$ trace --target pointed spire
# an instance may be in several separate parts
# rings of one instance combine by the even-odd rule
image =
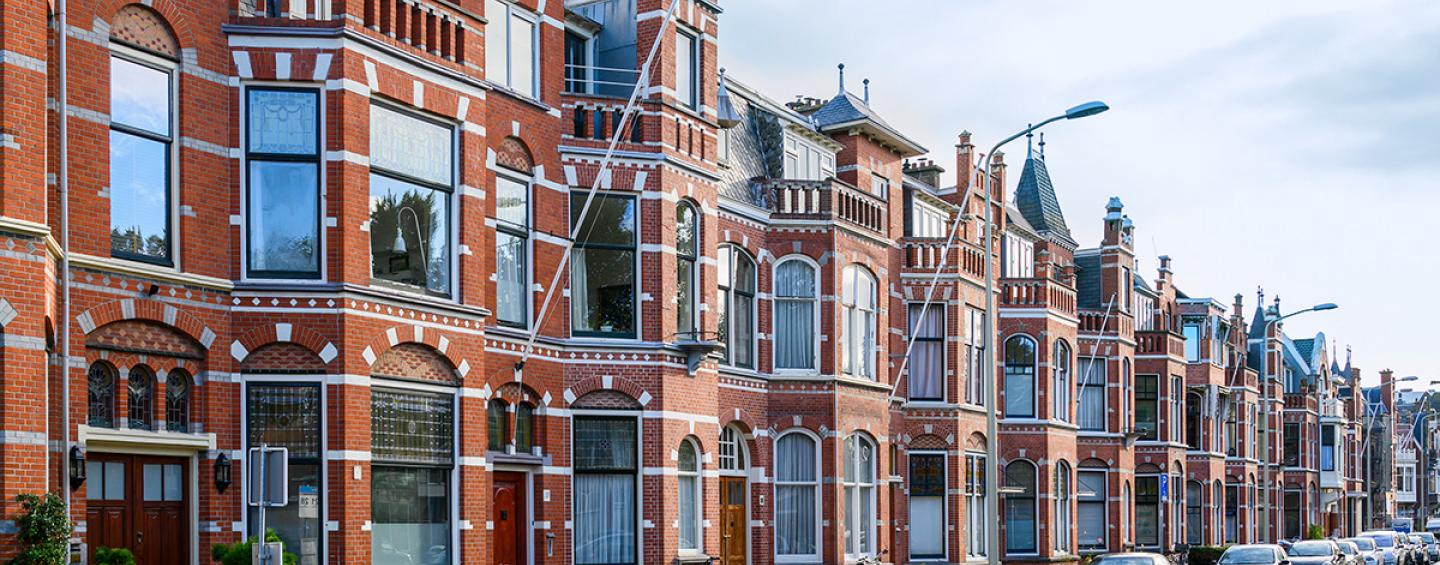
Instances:
[[[716,100],[717,118],[717,123],[724,129],[730,129],[740,124],[741,118],[739,114],[734,107],[730,94],[726,85],[725,68],[721,67],[718,74],[720,74]]]
[[[845,89],[845,64],[843,63],[838,64],[839,81],[839,93],[844,95]]]
[[[1044,132],[1040,132],[1038,146],[1039,150],[1038,154],[1039,158],[1044,159],[1045,153],[1045,147],[1046,143],[1044,139]]]
[[[870,79],[864,78],[862,82],[864,86],[864,92],[863,99],[865,104],[868,105],[870,104]]]
[[[1033,139],[1034,135],[1033,132],[1026,132],[1027,154],[1027,159],[1032,158],[1034,154]],[[1034,124],[1027,124],[1027,128],[1032,127]]]

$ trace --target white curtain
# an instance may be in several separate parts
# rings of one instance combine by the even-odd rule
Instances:
[[[942,399],[944,394],[942,387],[942,377],[944,306],[932,304],[927,308],[922,304],[910,305],[910,327],[914,339],[909,364],[909,377],[910,397],[918,399]]]
[[[572,328],[582,330],[593,329],[588,318],[589,304],[588,292],[589,288],[585,251],[581,249],[573,249],[569,268],[571,273],[570,296]]]
[[[682,475],[678,477],[679,521],[679,546],[683,549],[697,549],[699,545],[699,538],[697,512],[697,477],[693,475]]]
[[[814,301],[815,293],[813,268],[798,259],[783,262],[776,270],[775,295],[775,365],[777,369],[814,369]]]
[[[1102,471],[1082,471],[1077,474],[1078,492],[1078,538],[1081,549],[1102,548],[1106,546],[1106,473]]]
[[[635,480],[632,474],[582,474],[575,477],[575,563],[580,564],[598,564],[633,563],[635,559]]]
[[[927,497],[913,497],[910,502],[910,540],[911,546],[910,551],[912,556],[940,556],[944,554],[944,529],[945,525],[943,497]]]
[[[1094,430],[1102,430],[1106,428],[1105,415],[1105,395],[1106,371],[1105,360],[1101,358],[1081,358],[1078,366],[1079,370],[1079,408],[1078,423],[1081,429]]]
[[[791,434],[781,437],[777,445],[776,478],[776,517],[775,521],[776,553],[780,555],[817,555],[816,524],[816,466],[814,441],[805,435]]]

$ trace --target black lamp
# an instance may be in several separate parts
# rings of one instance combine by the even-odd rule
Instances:
[[[69,452],[69,461],[70,487],[72,491],[79,488],[86,480],[86,448],[78,444],[72,446]]]
[[[221,453],[216,459],[214,465],[214,481],[217,491],[224,492],[232,483],[231,473],[232,465],[231,459],[225,453]]]

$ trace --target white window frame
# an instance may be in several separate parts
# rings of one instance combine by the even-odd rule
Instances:
[[[946,402],[949,397],[948,393],[949,351],[947,308],[944,301],[930,302],[928,307],[924,306],[924,302],[906,303],[907,329],[915,342],[922,341],[933,342],[938,344],[940,358],[935,370],[939,372],[935,377],[938,382],[940,393],[939,398],[932,398],[914,399],[914,388],[909,379],[914,373],[914,364],[913,359],[906,365],[907,397],[913,402]],[[921,338],[915,331],[915,322],[911,317],[915,308],[919,308],[927,319],[933,316],[938,316],[940,336]]]
[[[754,278],[754,290],[750,295],[751,302],[750,307],[750,362],[751,366],[747,367],[736,363],[733,351],[727,351],[721,364],[726,367],[749,371],[754,371],[760,368],[759,356],[760,326],[758,317],[760,292],[759,279],[760,262],[743,247],[735,243],[722,243],[717,253],[732,253],[744,256],[753,265],[752,274]],[[718,299],[725,300],[726,323],[728,326],[726,336],[727,342],[734,343],[737,337],[734,310],[734,297],[738,292],[734,258],[729,261],[730,273],[721,275],[721,279],[729,278],[729,287],[722,287],[717,280],[716,290],[723,293]]]
[[[788,131],[784,135],[784,158],[783,177],[788,180],[806,180],[821,181],[835,176],[835,153],[813,142]]]
[[[523,230],[515,230],[511,235],[518,235],[518,231],[524,231],[523,242],[524,258],[522,267],[525,273],[522,296],[522,321],[519,326],[501,321],[498,316],[499,304],[498,278],[496,294],[496,323],[513,329],[530,331],[533,325],[533,310],[532,289],[534,285],[534,239],[531,235],[534,230],[534,186],[533,177],[522,177],[520,173],[496,167],[495,172],[497,179],[495,194],[498,206],[498,180],[501,178],[524,185],[526,195],[526,224]],[[498,259],[498,232],[505,231],[500,228],[502,221],[497,217],[495,221],[497,241],[496,258]],[[498,272],[498,261],[495,270]]]
[[[321,498],[319,524],[328,524],[328,509],[330,505],[328,431],[328,398],[331,386],[327,381],[327,375],[299,374],[256,374],[248,373],[243,376],[239,398],[240,410],[240,449],[243,454],[249,454],[248,407],[248,389],[251,384],[296,384],[317,386],[320,391],[320,449],[323,462],[319,465]],[[319,535],[318,556],[322,561],[328,559],[328,535]],[[239,484],[241,500],[250,500],[248,492],[250,480],[241,480]],[[249,533],[250,520],[248,508],[241,512],[242,532]],[[242,457],[232,461],[232,467],[239,466],[243,470],[247,465],[246,459]],[[459,512],[458,496],[452,496],[452,512]],[[453,536],[453,543],[458,544],[458,531]],[[368,445],[364,455],[369,458]]]
[[[635,534],[635,565],[641,564],[646,550],[645,505],[644,481],[645,473],[643,448],[645,439],[642,412],[637,410],[575,409],[570,412],[571,435],[569,448],[573,454],[574,442],[573,432],[575,417],[623,418],[632,419],[636,428],[636,467],[632,474],[634,482],[635,520],[633,525]],[[575,482],[574,462],[572,459],[570,470],[570,493],[576,493]],[[579,542],[575,534],[570,536],[571,559],[573,563],[576,548]],[[575,503],[573,496],[567,509],[574,517]]]
[[[703,48],[703,33],[697,32],[682,26],[677,25],[674,57],[676,76],[675,96],[677,103],[686,108],[698,111],[701,105],[702,78]],[[680,45],[679,36],[683,36],[690,41],[691,50],[687,55],[679,52]],[[688,76],[684,77],[680,76],[682,70],[680,65],[683,55],[690,65]],[[688,97],[682,97],[682,90],[680,84],[681,80],[688,80]]]
[[[409,285],[403,283],[383,282],[373,276],[373,266],[368,268],[369,288],[412,295],[421,295],[441,301],[456,303],[462,302],[463,294],[459,278],[461,234],[461,168],[461,136],[462,125],[449,118],[426,112],[421,109],[390,100],[376,97],[371,99],[370,106],[376,106],[418,120],[444,126],[450,130],[451,162],[451,177],[448,191],[438,190],[444,197],[448,211],[447,248],[449,267],[447,275],[449,280],[447,293],[443,295],[430,291],[428,287]],[[373,165],[367,168],[365,187],[368,200],[370,186],[370,175],[375,174]],[[366,251],[367,265],[373,265],[373,250],[367,242],[363,247]],[[321,185],[322,216],[323,218],[324,180],[322,175]],[[431,187],[410,181],[404,181],[428,189],[435,190]],[[367,127],[371,126],[367,107]],[[367,205],[366,219],[368,227],[369,210]],[[328,230],[322,225],[321,234]],[[322,162],[322,171],[326,163]],[[322,255],[322,266],[325,261]]]
[[[997,383],[1005,393],[1005,402],[1003,414],[1003,419],[1034,419],[1039,417],[1039,394],[1040,342],[1027,334],[1021,333],[1009,335],[1004,341],[1001,358],[1002,362],[998,372],[1000,378]],[[1032,358],[1029,365],[1030,371],[1029,375],[1030,383],[1029,414],[1022,414],[1012,415],[1009,409],[1011,400],[1008,386],[1011,366],[1004,350],[1008,350],[1010,342],[1017,340],[1028,341],[1031,345]]]
[[[841,300],[843,373],[848,376],[869,381],[879,381],[878,357],[880,350],[879,343],[882,338],[878,331],[880,289],[878,280],[869,269],[859,264],[852,264],[842,268],[842,293]],[[858,296],[855,287],[861,276],[867,277],[871,286],[868,298]],[[871,340],[864,340],[865,334],[857,326],[857,322],[862,322],[869,328]],[[845,295],[849,295],[848,303]]]
[[[704,266],[703,259],[704,242],[703,237],[703,219],[701,207],[693,201],[682,198],[674,207],[678,231],[681,210],[688,208],[693,216],[694,240],[695,253],[691,259],[691,269],[689,275],[690,291],[689,304],[680,304],[678,294],[676,298],[677,308],[689,308],[691,318],[689,327],[679,327],[678,312],[676,320],[677,324],[676,333],[682,336],[688,336],[692,339],[700,339],[701,321],[700,296],[702,292],[701,283],[701,272]],[[684,252],[680,249],[677,234],[676,249],[677,264]]]
[[[859,458],[860,442],[864,442],[871,447],[870,476],[869,482],[862,481],[859,477],[845,477],[843,472],[845,451],[842,444],[842,469],[841,473],[842,489],[841,494],[848,499],[846,504],[842,505],[843,513],[842,518],[853,533],[854,551],[847,547],[844,552],[847,560],[857,560],[861,558],[878,554],[878,523],[880,519],[878,511],[878,494],[879,456],[878,443],[865,433],[855,432],[846,438],[846,442],[853,440],[855,444],[855,473],[863,475],[862,462]],[[871,520],[867,524],[863,519],[862,505],[868,505]],[[861,547],[859,535],[868,529],[867,546]],[[854,488],[853,495],[845,491]]]
[[[485,68],[486,80],[514,94],[536,100],[540,99],[540,69],[539,60],[541,48],[540,37],[541,22],[538,16],[512,3],[500,0],[487,0],[487,11],[485,15],[487,19],[485,49],[489,50],[491,46],[491,26],[504,21],[503,37],[506,63],[504,80],[497,80],[493,73],[495,69]],[[517,18],[531,23],[531,72],[532,82],[529,93],[516,89],[513,82],[514,55],[511,36],[511,18]],[[504,6],[506,13],[503,18],[489,12],[489,6]],[[489,56],[487,52],[487,68]]]
[[[940,556],[916,557],[913,552],[913,544],[909,547],[911,561],[944,561],[949,554],[950,548],[950,534],[949,521],[951,505],[949,494],[949,467],[951,463],[948,453],[943,450],[913,450],[908,452],[908,457],[921,456],[937,456],[942,458],[942,480],[945,487],[945,494],[940,496],[942,507],[941,513],[942,519],[941,536],[942,552]],[[906,494],[909,495],[909,478],[908,465],[907,470]]]
[[[1071,466],[1065,460],[1059,460],[1054,467],[1052,481],[1053,489],[1051,495],[1054,505],[1053,527],[1048,528],[1053,534],[1052,544],[1057,554],[1064,555],[1075,553],[1074,540],[1074,533],[1076,526],[1074,514],[1074,499],[1073,495],[1075,474]]]
[[[1082,369],[1081,359],[1088,360],[1092,367],[1098,366],[1100,370],[1099,380],[1095,384],[1087,385],[1091,380],[1086,378],[1090,371],[1083,370],[1077,370],[1077,407],[1076,422],[1082,431],[1097,432],[1103,432],[1109,430],[1108,415],[1108,358],[1099,356],[1079,356],[1076,363],[1077,369]],[[1083,400],[1087,388],[1099,389],[1091,394],[1099,394],[1101,399],[1099,411],[1101,422],[1100,428],[1088,428],[1081,422],[1084,411]]]
[[[984,330],[986,312],[982,309],[966,305],[966,331],[965,342],[966,346],[965,387],[964,403],[973,406],[987,406],[994,402],[995,398],[986,398],[987,394],[984,374],[985,368],[984,359],[988,352],[989,337]]]
[[[811,563],[818,562],[827,542],[823,535],[824,502],[820,488],[823,477],[822,457],[823,446],[818,435],[805,428],[792,428],[776,435],[772,448],[774,452],[773,456],[778,468],[780,450],[779,449],[780,440],[791,434],[801,434],[809,439],[814,447],[814,458],[815,480],[807,482],[780,481],[778,472],[774,473],[776,478],[773,483],[775,487],[775,515],[779,513],[779,500],[778,491],[780,486],[808,486],[813,488],[815,505],[815,527],[814,536],[816,552],[812,554],[801,554],[781,555],[776,553],[774,557],[776,563]],[[771,529],[772,541],[772,550],[778,551],[778,526]]]
[[[1109,511],[1110,501],[1108,496],[1110,471],[1109,467],[1087,467],[1082,463],[1075,472],[1075,484],[1079,485],[1079,474],[1097,474],[1101,476],[1102,491],[1097,493],[1102,510],[1101,515],[1101,530],[1104,534],[1099,545],[1087,546],[1083,540],[1078,539],[1079,524],[1078,511],[1078,505],[1087,501],[1080,500],[1080,496],[1077,489],[1077,510],[1076,514],[1077,546],[1077,553],[1089,554],[1102,553],[1109,551],[1109,526],[1110,518]],[[1096,501],[1088,501],[1092,504]]]
[[[997,517],[989,512],[990,503],[985,486],[981,483],[965,494],[966,514],[966,560],[983,559],[988,556],[988,528],[1000,526],[989,522]],[[965,480],[968,488],[968,483],[971,479],[971,460],[975,459],[976,467],[983,472],[986,467],[986,456],[985,452],[965,451],[964,456],[966,475]],[[972,508],[972,503],[978,503],[979,509]],[[978,539],[980,543],[973,543]]]
[[[451,564],[456,565],[461,564],[462,554],[460,528],[461,502],[462,459],[463,444],[460,432],[461,422],[462,388],[457,386],[440,385],[408,381],[391,378],[377,378],[375,387],[450,395],[453,407],[452,435],[453,455],[450,471],[448,495],[450,516],[449,523],[451,542]],[[323,394],[328,393],[328,389],[322,389],[322,408],[324,404]],[[322,485],[326,475],[322,468]],[[327,421],[322,417],[322,430]],[[322,521],[326,517],[322,513]]]
[[[772,356],[771,363],[772,372],[777,375],[815,375],[820,373],[821,314],[820,309],[821,290],[820,283],[820,266],[814,259],[802,254],[793,254],[784,256],[773,262],[771,277],[771,315],[772,333],[778,333],[778,307],[782,301],[802,301],[807,299],[799,298],[781,298],[773,287],[778,279],[780,267],[789,261],[797,261],[806,264],[811,270],[814,295],[811,299],[812,323],[811,369],[781,368],[778,363],[779,346],[773,346],[773,337],[771,352]]]
[[[692,510],[693,520],[689,526],[694,528],[696,546],[692,547],[679,546],[679,553],[683,555],[697,555],[704,549],[705,536],[703,524],[704,512],[703,461],[704,455],[700,448],[699,443],[692,438],[687,437],[681,441],[682,447],[687,445],[693,450],[695,457],[695,469],[688,471],[679,466],[678,454],[676,471],[679,478],[688,478],[693,479],[693,501],[696,507]],[[677,530],[683,530],[687,525],[677,520]],[[677,480],[677,488],[684,489],[683,483]],[[684,538],[677,533],[677,541]],[[679,493],[677,490],[677,502]]]
[[[1052,385],[1050,392],[1052,399],[1052,408],[1051,419],[1067,422],[1071,422],[1071,416],[1074,406],[1072,394],[1074,380],[1075,354],[1068,342],[1063,339],[1056,339],[1052,345],[1049,365]],[[1063,347],[1064,359],[1060,359],[1060,354]]]

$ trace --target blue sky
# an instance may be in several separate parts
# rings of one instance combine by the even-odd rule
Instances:
[[[1440,203],[1440,3],[1406,0],[1258,2],[1050,1],[964,2],[949,0],[725,0],[720,30],[720,62],[735,77],[782,101],[799,94],[827,98],[836,93],[836,63],[846,63],[848,87],[858,94],[862,78],[871,78],[872,105],[888,121],[920,141],[953,174],[955,135],[969,129],[980,147],[1079,102],[1101,98],[1114,108],[1103,115],[1047,128],[1047,161],[1072,230],[1083,247],[1098,241],[1105,201],[1119,195],[1135,222],[1141,273],[1153,278],[1157,255],[1171,255],[1178,287],[1192,296],[1213,296],[1228,305],[1236,293],[1244,293],[1247,313],[1253,309],[1257,286],[1281,298],[1285,311],[1321,302],[1339,302],[1340,310],[1303,316],[1286,323],[1291,337],[1309,337],[1319,330],[1337,342],[1340,357],[1348,344],[1370,383],[1383,367],[1427,381],[1440,376],[1430,331],[1440,314],[1440,302],[1430,290],[1440,271],[1430,245]],[[1007,148],[1017,178],[1025,147],[1019,142]]]

